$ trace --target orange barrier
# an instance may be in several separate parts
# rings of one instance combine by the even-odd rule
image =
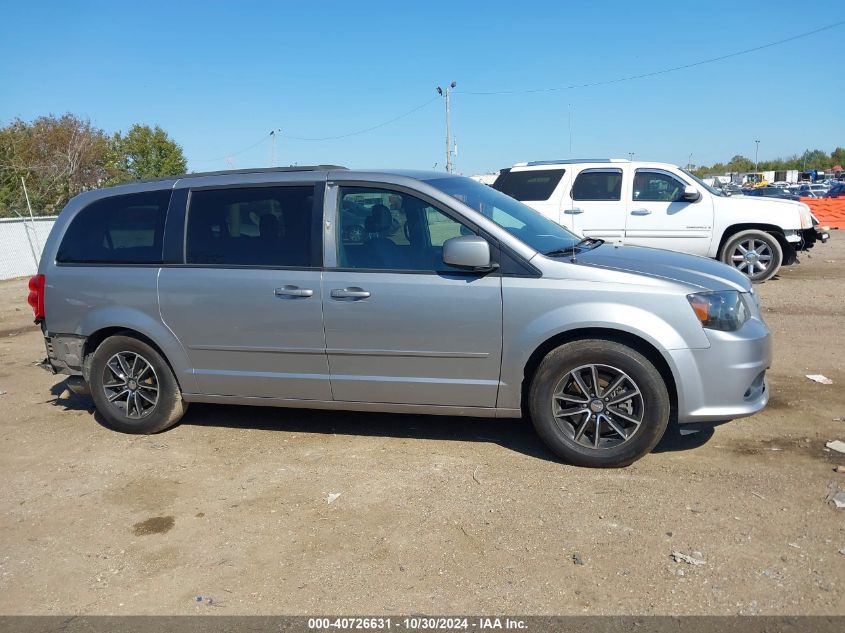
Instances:
[[[826,225],[831,227],[829,228],[845,229],[845,197],[837,198],[823,198],[819,199],[801,198],[801,201],[807,204],[822,226]]]

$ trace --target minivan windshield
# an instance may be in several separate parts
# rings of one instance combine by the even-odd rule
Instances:
[[[549,253],[571,249],[585,244],[576,235],[522,203],[488,186],[468,178],[452,176],[440,178],[426,179],[427,183],[460,201],[490,219],[511,234],[532,248],[542,253]]]

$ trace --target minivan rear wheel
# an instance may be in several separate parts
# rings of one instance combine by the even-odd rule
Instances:
[[[537,433],[550,449],[565,460],[576,465],[590,467],[616,467],[627,466],[652,450],[662,437],[668,424],[670,409],[670,402],[666,384],[658,371],[650,361],[634,349],[613,341],[597,339],[576,341],[558,347],[545,357],[538,368],[530,386],[529,399],[530,414]]]
[[[89,382],[94,403],[105,424],[111,428],[125,433],[148,434],[162,431],[174,425],[180,420],[187,408],[187,403],[183,402],[180,389],[171,369],[158,352],[145,342],[128,336],[113,336],[104,340],[93,353],[89,371]]]
[[[754,283],[761,283],[770,279],[777,273],[783,260],[783,250],[778,240],[771,234],[758,230],[746,230],[731,236],[725,243],[720,254],[720,259],[723,263],[732,266],[744,274]]]

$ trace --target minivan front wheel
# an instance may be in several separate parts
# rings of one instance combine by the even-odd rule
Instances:
[[[165,430],[178,422],[187,408],[187,403],[182,402],[181,392],[171,369],[158,352],[143,341],[127,336],[112,336],[103,341],[94,352],[91,360],[89,382],[94,403],[105,424],[111,428],[127,433],[150,434]]]
[[[670,407],[669,395],[663,378],[651,362],[634,349],[616,342],[598,339],[577,341],[559,347],[548,354],[538,368],[530,387],[530,414],[536,430],[548,447],[565,460],[576,465],[591,467],[618,467],[628,465],[651,451],[663,435],[668,423]]]
[[[749,230],[739,232],[728,239],[722,249],[719,259],[724,263],[734,267],[745,275],[754,283],[761,283],[773,277],[778,271],[783,260],[783,250],[777,239],[771,234],[758,230]]]

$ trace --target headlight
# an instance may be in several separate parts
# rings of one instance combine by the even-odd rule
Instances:
[[[687,296],[692,309],[704,328],[725,331],[736,331],[750,318],[750,311],[742,294],[737,291],[720,291],[714,292],[691,294]]]
[[[799,212],[801,224],[801,229],[808,229],[813,227],[813,217],[809,206],[804,203],[800,203],[801,205],[800,212]]]

